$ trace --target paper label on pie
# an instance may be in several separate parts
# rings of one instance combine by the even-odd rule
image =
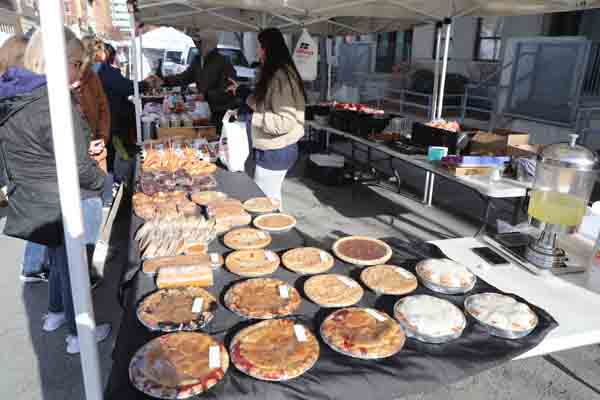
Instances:
[[[209,349],[209,368],[213,369],[216,368],[220,368],[221,364],[220,347],[221,346],[210,346]]]
[[[294,328],[295,335],[298,341],[301,342],[305,342],[308,340],[306,334],[305,330],[303,326],[298,324],[295,324],[293,328]]]
[[[287,285],[280,285],[279,287],[279,291],[280,297],[285,298],[289,298],[289,289]]]
[[[203,303],[204,299],[201,297],[199,297],[194,299],[192,307],[192,313],[201,313],[203,310]]]
[[[342,276],[338,277],[338,279],[347,286],[351,288],[357,287],[358,285],[356,282],[351,279],[344,276]]]
[[[259,231],[257,235],[259,239],[266,239],[266,235],[263,231]]]
[[[219,262],[219,255],[216,253],[212,253],[209,255],[211,263],[218,264]]]
[[[323,251],[321,251],[320,254],[320,258],[321,262],[327,262],[329,259],[329,257],[327,253]]]
[[[272,262],[276,260],[274,253],[270,251],[266,251],[265,253],[266,259],[270,262]]]
[[[371,309],[366,309],[365,311],[376,319],[377,321],[382,322],[386,320],[387,318],[383,316],[383,315],[376,311]]]

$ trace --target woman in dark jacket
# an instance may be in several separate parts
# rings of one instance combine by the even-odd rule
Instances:
[[[49,100],[45,77],[45,65],[41,32],[37,31],[31,39],[25,54],[25,69],[17,70],[2,84],[13,87],[14,96],[0,98],[0,149],[5,162],[5,169],[9,182],[9,205],[5,233],[25,238],[48,246],[48,254],[50,266],[49,293],[49,313],[45,316],[43,330],[54,331],[64,324],[68,324],[67,353],[79,353],[79,342],[77,336],[69,275],[68,263],[62,230],[62,223],[49,105]],[[91,133],[80,112],[73,109],[73,121],[77,166],[82,200],[98,196],[103,186],[105,176],[96,163],[88,154]],[[82,63],[83,51],[81,44],[70,30],[65,30],[70,81],[76,81]],[[96,335],[98,340],[104,340],[110,333],[110,324],[97,325]],[[41,220],[40,215],[48,216]]]

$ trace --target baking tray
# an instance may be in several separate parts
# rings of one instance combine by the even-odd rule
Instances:
[[[402,350],[406,342],[406,338],[405,340],[398,350],[390,352],[384,355],[370,356],[361,355],[349,352],[342,349],[332,344],[322,330],[323,324],[338,312],[334,312],[327,317],[323,322],[319,330],[320,331],[320,335],[323,340],[331,349],[340,354],[353,358],[367,360],[371,360],[382,359],[390,357],[396,354]],[[388,318],[392,318],[390,316],[381,311],[373,309],[375,311],[380,314],[384,315]],[[400,323],[402,329],[406,334],[406,332]],[[358,308],[361,309],[367,309],[365,308]]]
[[[403,329],[407,336],[408,337],[418,340],[422,342],[433,344],[441,344],[446,343],[459,338],[462,334],[467,325],[467,321],[466,318],[461,310],[453,304],[449,302],[451,304],[459,310],[463,316],[463,326],[462,330],[456,333],[448,335],[442,336],[431,336],[420,333],[410,328],[402,319],[398,318],[397,314],[399,314],[397,308],[408,296],[396,302],[394,306],[394,316]]]
[[[465,313],[476,321],[476,323],[482,327],[491,335],[507,339],[519,339],[527,336],[533,332],[538,325],[539,321],[539,318],[535,312],[536,311],[531,310],[535,317],[535,322],[532,328],[524,331],[505,330],[486,323],[482,321],[476,316],[472,314],[469,310],[469,300],[475,295],[465,298],[464,305]]]

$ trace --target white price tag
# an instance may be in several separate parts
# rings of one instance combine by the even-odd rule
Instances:
[[[211,253],[209,256],[211,263],[216,264],[218,264],[220,260],[219,257],[220,256],[216,253]]]
[[[388,319],[378,312],[372,309],[366,309],[366,312],[375,318],[377,321],[382,322]]]
[[[200,297],[194,299],[192,307],[192,313],[199,313],[203,312],[203,303],[204,299]]]
[[[305,330],[303,326],[298,324],[295,324],[294,327],[295,336],[299,342],[305,342],[308,340],[306,334]]]
[[[265,254],[266,258],[269,262],[273,262],[276,261],[276,258],[274,253],[270,251],[266,251]]]
[[[327,262],[329,260],[329,256],[325,251],[321,251],[320,254],[320,258],[321,262]]]
[[[289,287],[286,285],[283,285],[279,286],[279,291],[280,297],[285,298],[289,298]]]
[[[216,368],[220,368],[221,364],[220,350],[220,346],[210,346],[209,349],[209,368],[213,369]]]
[[[338,279],[347,286],[351,288],[357,287],[359,285],[355,281],[347,277],[343,276],[339,276]]]
[[[266,232],[260,231],[259,231],[257,235],[259,239],[263,240],[267,238],[267,237],[265,233]]]

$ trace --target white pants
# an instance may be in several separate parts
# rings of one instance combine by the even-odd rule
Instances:
[[[279,202],[281,210],[282,207],[282,187],[284,179],[287,173],[287,170],[273,170],[265,169],[257,165],[255,169],[254,177],[254,181],[265,194],[266,196]]]

